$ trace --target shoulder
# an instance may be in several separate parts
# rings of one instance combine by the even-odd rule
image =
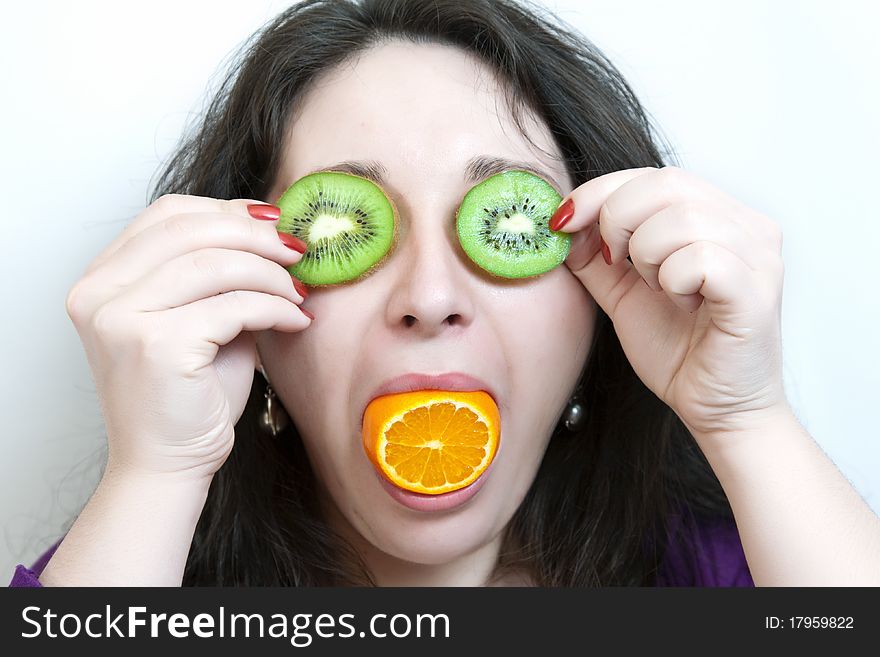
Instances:
[[[671,538],[657,578],[657,586],[730,587],[755,587],[745,556],[735,520],[726,518],[697,518],[691,531],[671,531]],[[674,521],[672,530],[679,528],[680,521]]]

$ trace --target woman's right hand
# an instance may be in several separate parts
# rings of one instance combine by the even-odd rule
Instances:
[[[312,320],[297,307],[303,300],[286,268],[296,263],[303,255],[282,242],[273,222],[253,219],[246,207],[263,201],[218,199],[184,195],[165,195],[150,205],[94,260],[68,293],[66,309],[83,343],[98,392],[109,442],[108,466],[117,471],[153,474],[182,474],[185,478],[208,479],[221,467],[233,447],[234,426],[243,413],[257,365],[254,331],[269,329],[294,332],[307,328]]]

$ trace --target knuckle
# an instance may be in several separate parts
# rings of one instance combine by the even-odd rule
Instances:
[[[265,229],[270,227],[244,218],[239,215],[233,215],[230,208],[230,214],[211,223],[210,229],[216,232],[219,238],[227,242],[239,245],[246,245],[250,248],[267,240]]]
[[[134,361],[150,367],[157,363],[167,359],[174,340],[178,338],[180,332],[164,324],[161,313],[156,313],[155,317],[148,319],[142,315],[134,317],[123,313],[111,301],[97,309],[91,320],[91,330],[95,343],[102,345],[105,352],[112,354],[116,358],[134,359]]]
[[[272,266],[278,270],[277,276],[280,284],[284,286],[280,289],[288,289],[288,298],[295,300],[304,299],[300,294],[294,282],[294,277],[287,269],[280,265],[274,265]]]
[[[186,240],[193,234],[194,228],[192,221],[182,215],[178,215],[169,219],[163,223],[164,230],[167,232],[172,240],[179,241],[182,239]]]
[[[682,228],[691,231],[695,231],[707,215],[706,208],[702,203],[692,200],[687,200],[676,205],[676,210],[678,217],[678,222]]]
[[[172,193],[174,194],[165,194],[159,197],[150,204],[150,207],[156,209],[162,214],[169,215],[179,212],[187,195]]]
[[[91,320],[91,325],[92,331],[96,338],[101,342],[115,342],[119,336],[122,324],[119,320],[116,310],[111,303],[106,303],[99,308],[94,314]]]
[[[243,313],[245,302],[245,296],[243,291],[239,290],[232,290],[218,294],[218,301],[227,312],[239,314]]]
[[[209,221],[192,215],[182,214],[172,216],[163,223],[164,228],[172,240],[184,242],[193,245],[197,240],[204,242],[210,234],[212,240],[221,242],[225,244],[253,244],[267,239],[268,233],[264,232],[269,227],[231,214],[223,213]]]
[[[657,170],[656,175],[657,181],[667,197],[672,196],[682,188],[685,172],[677,166],[668,165]]]
[[[631,236],[628,245],[629,256],[635,261],[648,262],[649,258],[644,242],[642,238],[642,234],[637,229]]]
[[[265,229],[274,229],[270,226],[253,221],[243,219],[239,221],[235,221],[235,227],[242,239],[249,242],[255,242],[265,240],[268,233]]]
[[[765,277],[760,277],[755,283],[754,287],[758,292],[762,307],[767,308],[780,308],[783,292],[782,268],[780,264],[779,269],[779,276],[775,274],[769,278]]]
[[[242,216],[242,201],[234,199],[230,200],[226,199],[218,199],[218,209],[222,212],[238,216]]]
[[[84,313],[83,286],[82,278],[68,291],[65,301],[65,307],[68,317],[75,323],[81,320]]]
[[[201,251],[193,252],[190,256],[190,264],[198,273],[207,277],[216,277],[222,273],[225,268],[222,258],[217,255],[213,250],[206,249]]]
[[[140,359],[146,362],[155,361],[166,358],[169,351],[170,345],[167,338],[168,332],[159,330],[145,330],[146,326],[143,329],[138,331],[132,338],[132,347]]]
[[[662,180],[668,182],[674,182],[679,180],[683,171],[680,167],[673,165],[666,165],[657,170],[657,176]]]
[[[703,271],[708,271],[715,261],[713,244],[708,241],[702,240],[694,243],[694,254]]]
[[[598,219],[599,226],[606,228],[613,226],[614,220],[612,210],[607,200],[600,208]]]

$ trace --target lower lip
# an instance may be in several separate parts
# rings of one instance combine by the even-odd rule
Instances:
[[[375,469],[374,470],[382,486],[391,497],[404,506],[417,511],[432,512],[443,511],[459,507],[472,498],[484,484],[494,465],[494,459],[492,464],[472,483],[460,489],[446,493],[434,495],[416,493],[396,486]]]

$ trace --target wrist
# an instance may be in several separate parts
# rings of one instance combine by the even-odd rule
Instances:
[[[125,486],[129,488],[142,488],[143,490],[164,491],[171,493],[197,494],[202,493],[207,494],[213,479],[213,473],[207,474],[193,470],[174,472],[155,471],[135,466],[109,458],[100,483],[111,486]]]
[[[40,580],[46,585],[113,586],[180,586],[193,536],[205,505],[211,478],[178,473],[153,472],[127,467],[111,458],[96,489],[47,565]]]
[[[804,430],[787,401],[783,401],[778,405],[764,409],[759,412],[751,412],[747,417],[731,418],[728,429],[705,432],[691,430],[692,435],[710,463],[734,461],[744,455],[752,455],[767,452],[769,448],[794,435],[806,435]]]
[[[109,462],[98,486],[100,493],[108,499],[116,500],[134,513],[146,513],[155,520],[184,533],[191,538],[205,505],[212,478],[183,473],[155,472],[127,467],[121,467]]]

